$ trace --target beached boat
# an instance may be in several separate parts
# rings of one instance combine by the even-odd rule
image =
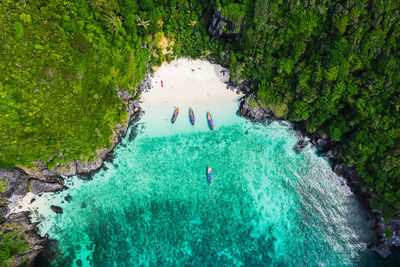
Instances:
[[[207,172],[207,176],[209,184],[210,183],[212,182],[212,170],[210,166],[209,165]]]
[[[207,118],[209,126],[211,129],[212,131],[214,127],[213,124],[212,116],[211,116],[210,112],[207,112]]]
[[[192,108],[189,108],[189,118],[192,125],[194,125],[195,120],[194,116],[194,112],[193,112]]]
[[[179,112],[179,108],[180,107],[176,108],[172,117],[171,121],[173,124],[176,120],[178,116]]]

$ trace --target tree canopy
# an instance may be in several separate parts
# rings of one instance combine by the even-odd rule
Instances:
[[[377,1],[358,0],[345,2],[334,0],[315,1],[221,0],[212,1],[188,0],[86,0],[16,1],[4,0],[0,4],[0,166],[7,168],[17,165],[31,167],[35,160],[41,160],[52,166],[59,162],[68,162],[75,159],[94,160],[98,150],[110,145],[113,126],[125,120],[127,116],[123,102],[116,98],[116,85],[133,93],[149,68],[181,56],[212,59],[230,67],[233,83],[248,81],[257,92],[259,101],[292,121],[305,121],[308,131],[326,135],[341,144],[341,155],[348,165],[356,167],[373,194],[375,208],[384,210],[387,216],[393,215],[400,206],[400,68],[400,29],[399,18],[400,2],[391,0]],[[237,37],[212,38],[206,30],[214,12],[219,8],[221,16],[236,22],[235,33]]]

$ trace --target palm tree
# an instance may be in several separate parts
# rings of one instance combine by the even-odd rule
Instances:
[[[146,30],[149,25],[150,24],[149,21],[144,20],[140,18],[138,18],[138,24],[136,25],[141,26],[143,26]]]
[[[110,26],[109,26],[112,31],[118,32],[122,27],[122,22],[119,16],[110,16],[108,20],[107,21]]]

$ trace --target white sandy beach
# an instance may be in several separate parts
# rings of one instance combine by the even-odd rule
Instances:
[[[152,86],[151,90],[142,94],[142,107],[145,113],[142,119],[146,127],[146,134],[153,136],[169,135],[188,132],[208,130],[206,115],[207,110],[211,112],[216,129],[224,125],[228,125],[235,122],[238,118],[234,116],[238,108],[240,95],[233,91],[228,89],[226,83],[229,79],[229,72],[220,66],[201,60],[179,59],[167,64],[163,64],[155,74],[152,80]],[[195,127],[189,124],[188,112],[190,106],[195,114]],[[173,126],[170,121],[175,107],[179,107],[180,111],[178,118]],[[160,85],[162,80],[163,86]]]
[[[139,122],[144,124],[144,134],[151,137],[166,136],[175,134],[205,131],[211,131],[209,130],[205,112],[210,111],[213,117],[215,130],[223,126],[232,124],[241,118],[235,115],[238,108],[240,95],[233,91],[228,89],[226,83],[229,79],[229,72],[220,66],[203,60],[177,59],[168,64],[164,63],[156,72],[152,81],[152,87],[150,91],[143,93],[141,97],[144,114]],[[40,210],[40,213],[48,218],[53,218],[57,215],[50,209],[48,203],[53,198],[51,193],[45,193],[39,198],[34,193],[30,193],[17,199],[13,199],[9,206],[11,210],[9,214],[24,211],[35,211]],[[193,108],[195,115],[195,126],[190,125],[188,113],[189,107]],[[180,112],[178,118],[174,124],[171,124],[171,118],[175,107],[180,107]],[[42,233],[47,233],[51,224],[41,223],[41,229]],[[51,202],[55,205],[64,206],[62,202],[63,198],[58,198],[58,203]],[[84,182],[74,179],[75,186]],[[161,79],[164,83],[161,87]],[[33,218],[34,222],[39,218]],[[65,191],[59,194],[64,195]],[[34,197],[36,200],[31,202]]]

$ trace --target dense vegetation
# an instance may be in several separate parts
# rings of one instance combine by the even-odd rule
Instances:
[[[17,256],[26,253],[30,246],[26,242],[28,236],[22,232],[21,226],[17,226],[13,224],[4,223],[0,225],[0,266],[16,266],[16,263],[26,266],[28,265],[25,261],[25,264],[21,263],[20,259],[17,263],[16,258]]]
[[[15,165],[32,167],[33,162],[40,159],[50,165],[75,159],[89,160],[95,158],[96,152],[110,144],[111,127],[127,118],[124,105],[116,96],[115,84],[134,93],[148,66],[154,66],[178,56],[185,56],[215,59],[230,67],[233,81],[239,83],[247,80],[257,91],[260,102],[274,110],[277,115],[296,121],[305,121],[309,132],[317,131],[341,143],[341,154],[348,165],[355,166],[375,196],[374,206],[385,211],[386,216],[393,216],[400,206],[400,35],[400,2],[395,0],[379,1],[356,0],[347,2],[330,0],[318,1],[217,0],[212,2],[196,0],[89,0],[15,1],[7,0],[0,3],[0,148],[0,166],[8,168]],[[214,11],[221,10],[221,15],[237,23],[233,32],[237,38],[228,37],[213,39],[206,31]]]
[[[231,53],[221,52],[222,58],[230,64],[234,79],[238,82],[248,80],[258,87],[258,99],[276,111],[277,115],[286,117],[294,121],[305,121],[309,132],[317,131],[341,143],[341,154],[348,165],[355,166],[372,191],[375,198],[374,207],[378,209],[384,209],[386,216],[394,216],[400,206],[400,12],[400,1],[271,1],[259,0],[242,4],[246,17],[242,19],[246,24],[239,43],[230,43]],[[237,1],[220,0],[223,9]]]
[[[106,147],[110,143],[111,127],[126,119],[125,106],[116,96],[115,84],[133,92],[134,87],[142,78],[146,70],[145,63],[149,53],[141,48],[139,36],[126,33],[119,18],[116,14],[116,3],[105,2],[104,6],[98,6],[94,2],[74,1],[1,1],[0,6],[0,22],[1,26],[0,43],[0,114],[0,166],[9,167],[14,165],[31,166],[34,160],[42,160],[48,163],[74,159],[86,160],[96,155],[97,149]]]

